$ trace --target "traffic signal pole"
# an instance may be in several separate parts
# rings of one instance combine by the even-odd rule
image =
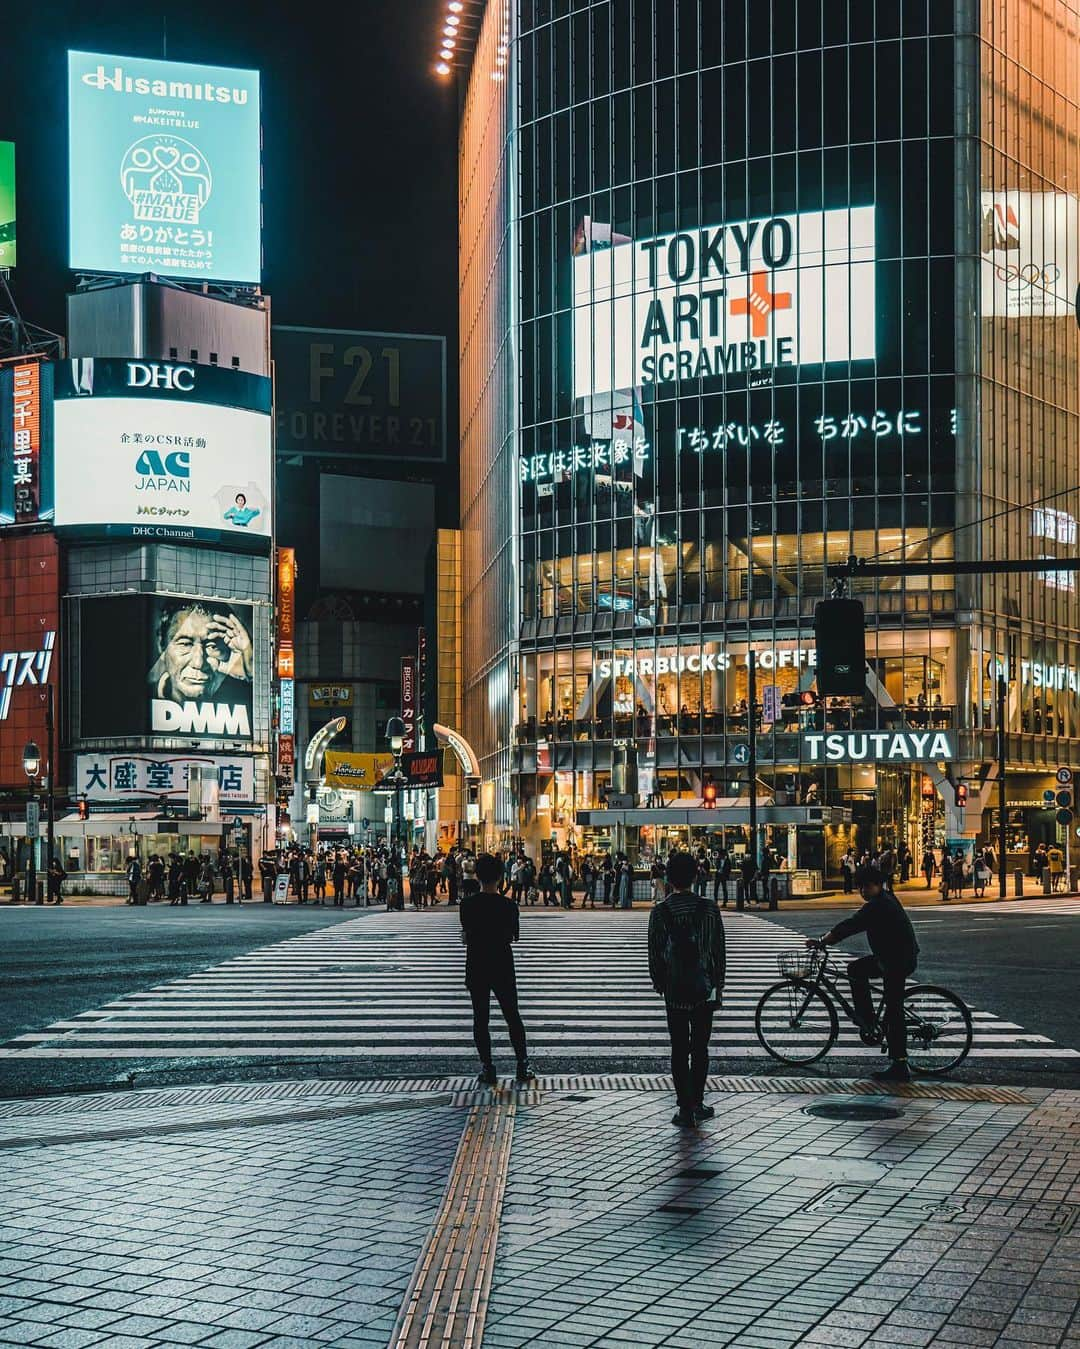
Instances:
[[[1007,838],[1006,805],[1006,727],[1005,723],[1007,682],[1003,675],[999,674],[997,685],[996,719],[997,724],[998,786],[999,826],[998,831],[998,847],[999,899],[1006,899],[1006,850]]]

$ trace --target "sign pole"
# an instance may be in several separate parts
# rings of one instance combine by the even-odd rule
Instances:
[[[998,795],[999,818],[998,825],[998,879],[999,899],[1006,899],[1006,857],[1007,835],[1006,804],[1006,727],[1005,723],[1007,683],[1003,675],[999,674],[997,685],[997,709]]]
[[[756,885],[760,862],[758,843],[757,802],[757,743],[756,710],[757,696],[756,673],[756,657],[752,645],[748,642],[747,660],[748,672],[748,686],[749,800],[749,827],[751,855],[754,865],[754,878],[750,884]]]

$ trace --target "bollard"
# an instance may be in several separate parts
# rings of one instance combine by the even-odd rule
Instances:
[[[1013,872],[1014,886],[1014,896],[1022,898],[1024,894],[1024,875],[1022,871],[1018,869]]]
[[[778,910],[779,886],[778,880],[774,877],[770,880],[769,887],[769,908],[772,912]]]
[[[740,877],[737,882],[736,901],[736,910],[740,912],[744,911],[745,905],[745,883]]]
[[[1042,883],[1044,896],[1052,894],[1051,879],[1051,874],[1049,866],[1045,866],[1042,871]]]

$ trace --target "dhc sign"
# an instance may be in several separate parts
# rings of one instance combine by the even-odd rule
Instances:
[[[805,733],[802,737],[803,760],[814,763],[821,762],[842,763],[866,761],[913,762],[923,763],[954,760],[956,756],[956,743],[949,732],[936,730],[927,732],[899,731],[847,732],[839,733]]]

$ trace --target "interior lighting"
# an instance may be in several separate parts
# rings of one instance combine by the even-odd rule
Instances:
[[[446,22],[447,26],[454,28],[458,27],[460,20],[456,15],[451,14],[446,17]]]
[[[444,35],[450,37],[456,37],[457,31],[455,28],[447,26],[443,31]]]
[[[436,72],[441,75],[448,75],[450,68],[445,62],[441,61],[435,67]]]
[[[452,14],[460,14],[464,7],[461,0],[450,0],[448,8]]]

